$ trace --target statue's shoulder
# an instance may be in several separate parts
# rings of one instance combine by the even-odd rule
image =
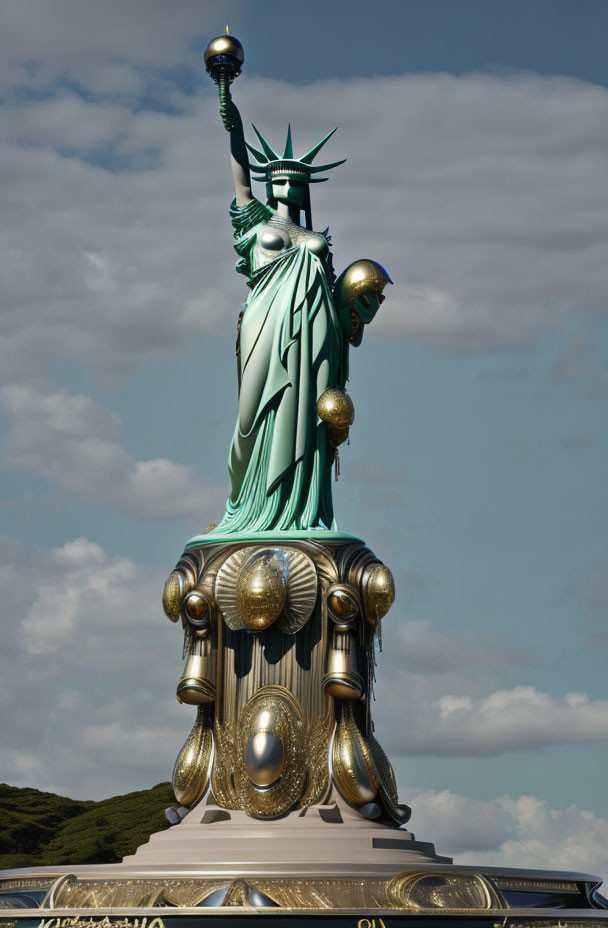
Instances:
[[[238,206],[234,198],[229,208],[229,212],[233,226],[235,230],[235,236],[242,236],[261,223],[266,222],[270,219],[273,213],[270,207],[253,197],[245,206]]]

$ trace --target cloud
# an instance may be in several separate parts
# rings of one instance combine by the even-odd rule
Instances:
[[[481,800],[456,794],[448,790],[438,792],[416,790],[408,800],[413,808],[412,827],[421,840],[433,840],[439,853],[453,855],[457,864],[577,871],[608,878],[608,821],[574,804],[566,809],[553,809],[545,800],[529,796],[521,796],[515,799],[507,795],[488,800]],[[408,790],[402,790],[405,799]]]
[[[3,28],[0,43],[3,64],[0,75],[4,89],[25,84],[37,86],[60,79],[78,83],[90,91],[102,94],[139,90],[138,72],[142,70],[149,81],[151,68],[166,70],[192,62],[193,56],[192,38],[213,33],[218,21],[238,12],[243,5],[237,0],[204,0],[184,0],[172,5],[170,15],[163,0],[129,0],[128,5],[118,0],[104,0],[103,4],[84,5],[76,0],[56,0],[47,15],[38,0],[7,0],[3,5]]]
[[[113,508],[141,520],[156,519],[197,518],[222,492],[217,487],[207,486],[186,466],[165,458],[138,462],[116,439],[120,430],[118,418],[88,396],[71,394],[66,389],[48,388],[32,384],[11,384],[0,389],[0,401],[10,421],[4,449],[4,459],[7,466],[44,478],[56,490],[83,500]]]
[[[485,696],[472,696],[465,692],[449,693],[433,697],[419,694],[415,682],[403,674],[391,677],[390,686],[380,680],[377,688],[383,718],[395,718],[405,698],[408,705],[408,725],[398,728],[394,726],[389,729],[386,747],[396,754],[449,756],[490,756],[512,751],[538,750],[547,745],[593,743],[608,739],[608,700],[591,700],[586,693],[573,692],[556,697],[528,685],[496,690]]]
[[[45,553],[4,540],[0,546],[0,594],[13,621],[5,630],[5,645],[0,661],[3,702],[5,706],[0,777],[6,782],[49,789],[84,798],[120,793],[169,778],[173,761],[193,722],[192,712],[171,698],[181,671],[182,632],[165,619],[160,606],[162,587],[167,571],[143,566],[129,558],[113,557],[89,539],[80,538]]]
[[[448,352],[484,352],[523,346],[561,325],[573,312],[605,312],[607,224],[604,194],[608,146],[608,90],[572,79],[518,75],[505,77],[425,75],[323,82],[303,87],[245,76],[234,91],[246,122],[253,118],[273,140],[282,138],[291,115],[296,148],[307,146],[339,117],[341,129],[329,145],[328,158],[349,156],[313,203],[316,226],[332,225],[337,269],[365,253],[385,263],[396,281],[371,331],[393,337],[411,337]],[[0,164],[4,177],[2,208],[5,219],[0,256],[7,308],[0,327],[0,356],[6,375],[37,374],[50,359],[74,359],[111,381],[150,359],[191,351],[197,337],[232,331],[246,289],[235,274],[227,207],[232,194],[223,133],[211,84],[203,83],[201,95],[187,95],[167,77],[172,90],[172,110],[162,113],[118,98],[97,99],[65,85],[47,93],[44,99],[13,98],[6,110]],[[103,32],[93,67],[109,66],[105,80],[130,87],[130,78],[116,57],[131,51],[135,62],[146,41],[131,34],[129,13],[119,51],[109,60]],[[571,378],[578,359],[557,361],[556,376]],[[17,31],[21,15],[13,3],[9,13]]]

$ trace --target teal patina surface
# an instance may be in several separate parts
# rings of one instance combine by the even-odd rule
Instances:
[[[346,340],[333,303],[331,289],[322,260],[303,243],[294,245],[260,268],[258,239],[273,211],[255,199],[241,209],[233,203],[230,210],[235,231],[235,246],[239,256],[238,270],[246,274],[252,288],[241,321],[238,359],[240,384],[238,417],[232,442],[229,463],[232,488],[225,515],[215,532],[335,528],[331,487],[332,452],[325,423],[317,417],[316,400],[328,386],[344,385]]]
[[[313,231],[309,187],[326,179],[316,175],[343,162],[315,166],[312,161],[334,132],[328,134],[299,159],[294,156],[290,127],[282,155],[276,152],[254,126],[260,149],[246,144],[240,115],[225,85],[220,86],[222,115],[230,135],[231,163],[236,196],[230,207],[237,254],[237,271],[246,277],[250,292],[240,319],[237,347],[239,390],[238,416],[229,454],[231,491],[222,520],[205,537],[264,532],[336,531],[332,497],[332,466],[337,460],[337,446],[348,436],[348,427],[340,432],[317,414],[317,401],[328,388],[342,390],[348,378],[348,352],[350,344],[360,344],[364,327],[376,313],[381,298],[374,292],[336,307],[333,294],[334,277],[329,235]],[[251,170],[258,173],[266,188],[266,204],[252,195]],[[250,165],[248,148],[257,161]],[[351,328],[356,317],[356,332]]]

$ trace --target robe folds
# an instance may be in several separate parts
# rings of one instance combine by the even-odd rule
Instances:
[[[346,341],[334,304],[324,262],[303,244],[294,245],[258,268],[257,234],[274,211],[255,199],[240,209],[233,200],[230,211],[235,231],[235,248],[239,256],[236,269],[247,276],[251,290],[242,315],[239,337],[239,412],[228,458],[232,489],[223,520],[211,533],[278,530],[335,529],[331,485],[331,471],[334,453],[325,425],[316,412],[317,399],[328,386],[344,386]]]

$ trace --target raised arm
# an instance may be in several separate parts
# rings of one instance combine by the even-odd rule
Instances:
[[[245,206],[254,199],[251,188],[251,179],[247,152],[241,116],[231,97],[229,86],[220,86],[220,114],[230,137],[230,155],[237,207]]]

